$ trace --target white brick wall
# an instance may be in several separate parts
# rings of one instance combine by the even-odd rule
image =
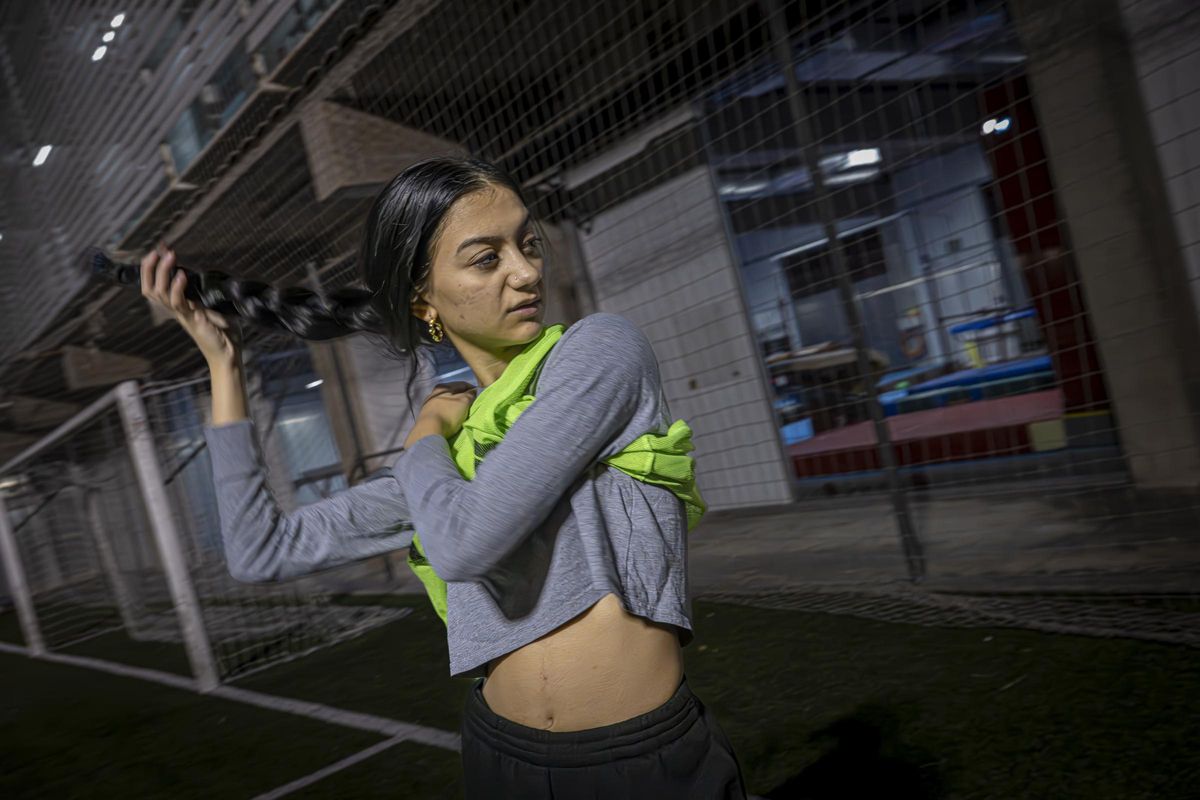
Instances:
[[[593,222],[590,233],[580,234],[599,309],[624,315],[646,332],[658,357],[672,419],[684,418],[693,429],[698,485],[710,509],[791,502],[790,480],[743,302],[735,265],[725,236],[721,211],[707,168],[697,168],[601,214]]]

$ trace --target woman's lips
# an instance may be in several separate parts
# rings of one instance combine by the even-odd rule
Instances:
[[[540,300],[531,304],[520,307],[511,311],[510,313],[525,316],[533,316],[541,309],[542,305]]]

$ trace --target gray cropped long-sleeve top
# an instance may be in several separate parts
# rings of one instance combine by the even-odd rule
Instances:
[[[547,357],[537,382],[535,399],[478,465],[474,480],[464,480],[453,461],[447,441],[439,436],[425,436],[365,482],[284,514],[268,489],[262,456],[250,420],[205,427],[228,566],[235,579],[252,582],[277,581],[409,546],[415,527],[432,568],[448,583],[447,632],[452,676],[471,672],[565,624],[609,593],[616,593],[629,613],[678,627],[683,645],[691,641],[691,609],[688,595],[685,507],[673,493],[598,463],[649,431],[665,433],[671,422],[654,353],[645,335],[623,316],[599,311],[568,327]]]

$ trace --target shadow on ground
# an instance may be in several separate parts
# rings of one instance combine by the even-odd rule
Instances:
[[[824,743],[828,746],[818,759],[764,795],[771,800],[823,800],[827,798],[866,797],[886,797],[898,800],[931,800],[944,796],[937,760],[933,755],[903,740],[897,716],[883,705],[867,704],[812,734],[811,739],[818,745]]]

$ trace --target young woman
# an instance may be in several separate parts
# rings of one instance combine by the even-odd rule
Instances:
[[[675,493],[600,464],[649,431],[663,431],[669,420],[654,351],[640,330],[618,314],[594,313],[559,334],[538,372],[535,395],[466,481],[447,446],[480,395],[556,331],[543,325],[544,269],[540,238],[516,184],[492,164],[440,157],[415,164],[398,175],[378,196],[367,221],[359,262],[376,313],[385,321],[391,346],[409,355],[420,343],[448,338],[473,372],[479,384],[439,384],[425,401],[393,470],[287,515],[268,492],[262,459],[246,410],[240,352],[226,318],[184,297],[185,275],[169,279],[174,253],[149,253],[141,262],[143,295],[169,309],[200,347],[212,371],[213,417],[206,429],[229,568],[240,581],[278,580],[406,547],[413,533],[397,532],[397,521],[411,521],[431,566],[448,583],[447,625],[451,675],[481,675],[469,693],[461,733],[467,797],[740,798],[745,794],[738,763],[727,738],[685,681],[680,647],[692,639],[687,584],[685,507]]]

